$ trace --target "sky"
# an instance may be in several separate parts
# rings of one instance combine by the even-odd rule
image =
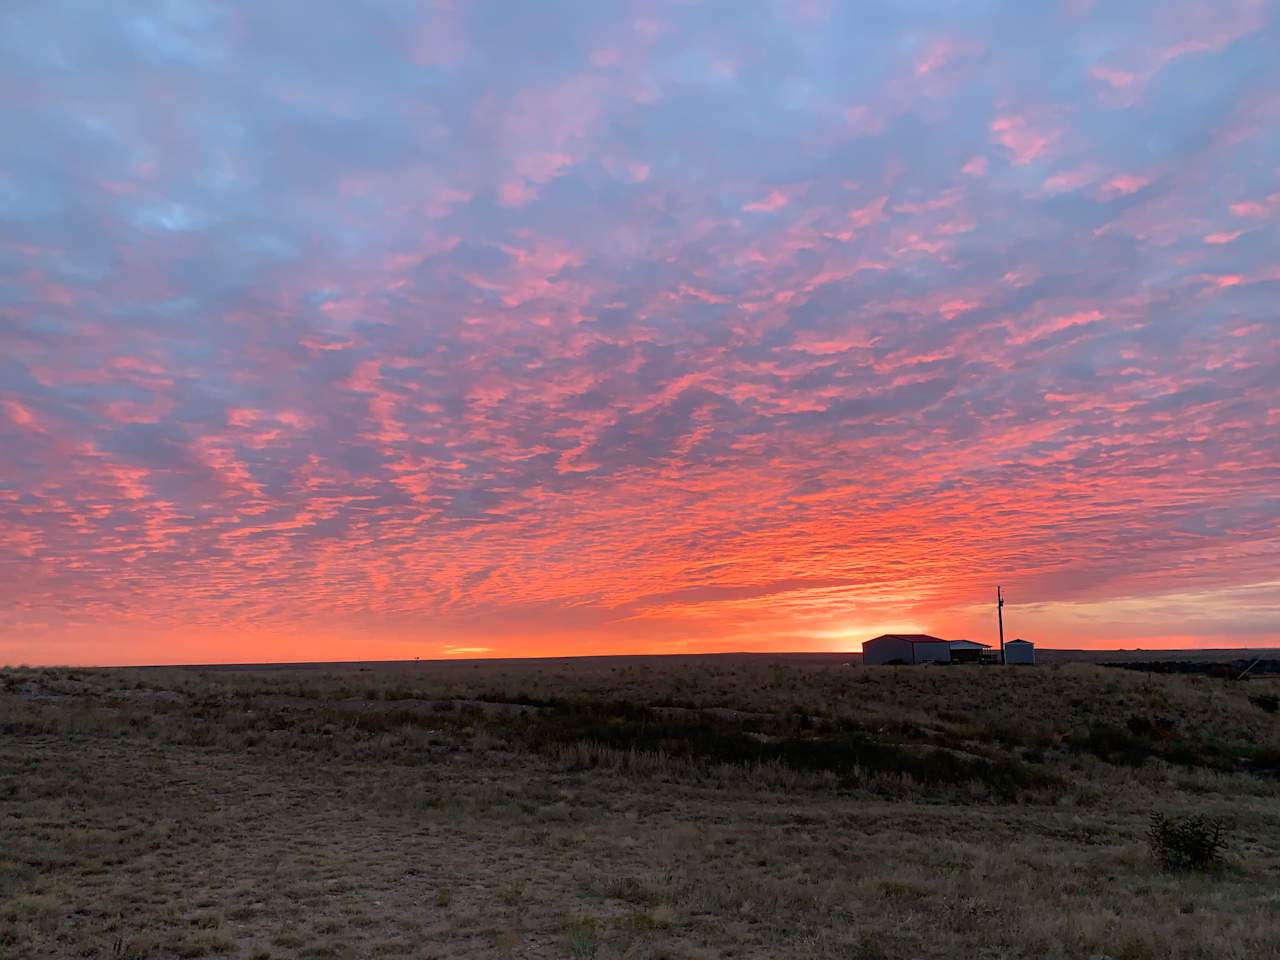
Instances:
[[[1280,0],[729,2],[276,2],[15,0],[0,11],[0,663],[102,664],[763,650],[853,650],[877,632],[909,630],[995,642],[994,587],[1004,585],[1008,633],[1054,647],[1280,646]]]

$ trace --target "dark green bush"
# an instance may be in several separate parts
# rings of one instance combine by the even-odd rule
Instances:
[[[1146,737],[1134,734],[1129,728],[1105,723],[1094,723],[1083,735],[1077,734],[1070,737],[1068,741],[1073,748],[1089,753],[1108,763],[1119,765],[1139,766],[1158,752],[1156,746]]]
[[[1227,845],[1225,820],[1201,814],[1178,817],[1169,817],[1157,812],[1151,816],[1148,834],[1148,843],[1153,856],[1162,869],[1173,871],[1209,871],[1219,864]]]
[[[1249,698],[1251,703],[1268,713],[1276,713],[1280,708],[1280,697],[1273,694],[1260,694]]]

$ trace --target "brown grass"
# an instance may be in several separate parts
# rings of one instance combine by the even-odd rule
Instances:
[[[1026,669],[850,667],[832,659],[653,659],[541,664],[423,665],[391,670],[20,670],[0,672],[0,957],[13,958],[713,957],[1280,958],[1280,718],[1250,702],[1250,683],[1132,673],[1079,664]],[[1151,812],[1227,817],[1233,825],[1226,865],[1210,875],[1163,872],[1144,843]]]

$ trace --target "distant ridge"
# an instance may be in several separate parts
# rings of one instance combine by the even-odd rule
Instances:
[[[187,664],[151,664],[109,667],[78,666],[74,669],[160,670],[165,669],[216,671],[259,670],[378,670],[432,666],[469,667],[483,664],[531,669],[544,666],[594,661],[637,661],[657,658],[676,661],[725,660],[770,660],[787,663],[857,662],[861,661],[861,651],[810,652],[734,651],[707,653],[608,654],[568,656],[448,658],[401,660],[258,662]],[[1043,664],[1078,662],[1099,663],[1150,660],[1227,660],[1250,657],[1280,657],[1280,647],[1146,649],[1142,648],[1058,649],[1037,647],[1037,658]]]

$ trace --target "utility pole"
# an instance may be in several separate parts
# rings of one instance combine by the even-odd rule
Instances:
[[[997,610],[999,630],[1000,654],[1000,661],[1001,665],[1005,665],[1005,645],[1003,627],[1002,609],[1004,605],[1004,601],[999,584],[997,590]]]

